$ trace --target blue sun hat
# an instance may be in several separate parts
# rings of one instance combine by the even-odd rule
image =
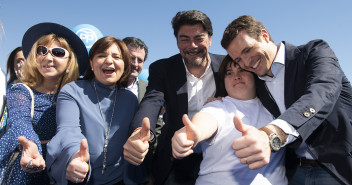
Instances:
[[[40,23],[33,26],[28,29],[24,35],[22,41],[22,47],[24,56],[26,59],[35,42],[41,37],[45,35],[52,34],[54,34],[65,39],[68,43],[72,49],[75,54],[76,54],[79,66],[79,71],[80,75],[84,74],[88,64],[88,53],[85,45],[82,41],[74,32],[67,28],[59,24],[47,22],[43,23]]]

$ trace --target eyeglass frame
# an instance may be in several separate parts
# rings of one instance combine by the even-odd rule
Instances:
[[[36,50],[36,55],[39,56],[46,56],[49,52],[53,57],[62,59],[69,58],[70,56],[70,55],[69,51],[64,48],[60,47],[49,48],[49,47],[42,45],[38,45],[37,49]],[[65,53],[65,56],[61,57],[59,56],[55,56],[52,51],[54,49],[63,49]],[[38,54],[38,49],[39,47],[43,47],[47,49],[46,53],[42,54]],[[66,56],[66,52],[67,54],[69,56]]]

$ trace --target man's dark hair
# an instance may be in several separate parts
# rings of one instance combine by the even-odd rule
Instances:
[[[181,26],[186,25],[192,25],[201,24],[206,31],[207,31],[209,36],[211,37],[213,35],[213,31],[212,24],[208,16],[202,12],[197,10],[191,10],[187,11],[182,11],[178,12],[174,18],[172,20],[172,26],[174,30],[174,34],[177,39],[178,32]]]
[[[145,54],[144,61],[148,60],[147,59],[148,53],[148,48],[144,42],[138,38],[134,37],[125,37],[123,40],[123,41],[126,45],[127,46],[131,46],[132,48],[143,49],[145,50]]]

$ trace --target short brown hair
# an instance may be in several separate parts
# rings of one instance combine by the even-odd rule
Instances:
[[[129,51],[125,43],[122,41],[111,36],[107,36],[100,39],[94,43],[89,52],[89,60],[90,61],[93,60],[94,56],[99,53],[103,52],[109,48],[115,43],[118,47],[121,53],[122,59],[124,62],[124,71],[122,75],[118,81],[118,88],[123,88],[127,87],[129,75],[130,75],[131,65],[131,60]],[[85,75],[82,79],[91,81],[92,80],[94,76],[94,72],[92,71],[92,67],[90,63],[91,62],[89,62],[86,71]]]
[[[231,42],[232,42],[232,40],[236,38],[240,31],[245,30],[249,36],[259,41],[261,32],[264,28],[266,30],[265,26],[259,21],[254,18],[254,17],[247,15],[243,15],[232,21],[227,27],[224,32],[221,42],[222,47],[226,50]],[[273,41],[269,33],[269,38],[273,43]]]
[[[144,42],[140,39],[135,37],[125,37],[123,40],[123,41],[127,46],[137,49],[144,49],[145,53],[144,61],[143,61],[144,63],[147,59],[148,53],[148,48]]]

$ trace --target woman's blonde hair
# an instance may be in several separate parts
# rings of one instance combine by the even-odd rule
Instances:
[[[38,70],[37,66],[38,66],[36,50],[39,45],[47,45],[52,43],[55,41],[59,42],[62,48],[65,48],[69,53],[69,60],[67,65],[68,73],[64,72],[63,79],[61,85],[59,89],[64,85],[70,82],[75,80],[79,77],[78,66],[78,62],[77,58],[75,54],[68,43],[65,39],[54,34],[48,34],[50,35],[45,35],[39,38],[33,45],[29,53],[23,68],[23,75],[22,82],[29,86],[33,88],[42,84],[44,80],[44,78],[40,72]]]

